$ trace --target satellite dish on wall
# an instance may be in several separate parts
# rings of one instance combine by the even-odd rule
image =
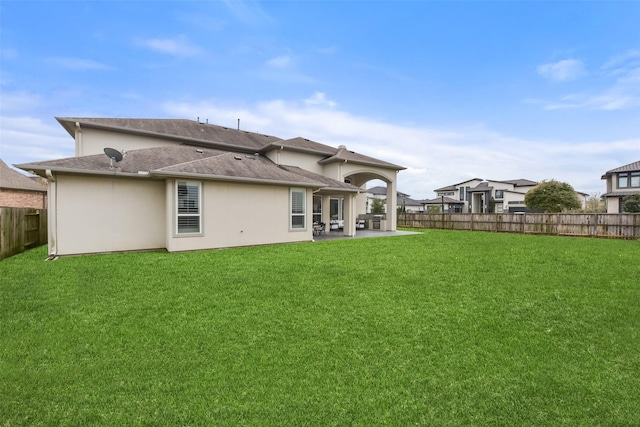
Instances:
[[[115,149],[107,147],[108,148],[104,148],[104,153],[108,156],[110,160],[110,164],[109,168],[113,170],[114,166],[113,162],[119,162],[124,158],[123,154],[119,151]]]

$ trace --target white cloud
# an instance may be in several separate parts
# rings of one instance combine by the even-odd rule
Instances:
[[[407,167],[399,175],[399,190],[419,199],[435,197],[434,189],[475,177],[501,180],[523,178],[537,180],[553,178],[568,182],[578,190],[586,192],[604,192],[604,185],[599,176],[608,170],[640,158],[640,138],[615,141],[586,141],[577,144],[558,140],[537,140],[516,138],[480,127],[462,128],[453,130],[390,123],[336,109],[325,104],[300,101],[271,100],[241,107],[210,100],[197,103],[185,102],[166,102],[163,107],[168,116],[194,118],[198,116],[208,118],[210,123],[234,127],[240,117],[242,129],[285,138],[300,136],[336,147],[341,144],[357,152]],[[308,99],[324,99],[321,95],[315,94]]]
[[[223,0],[223,2],[232,13],[233,13],[237,20],[247,25],[257,25],[266,22],[271,22],[272,18],[263,10],[257,1],[249,0]]]
[[[310,84],[315,82],[315,79],[299,71],[295,57],[287,54],[288,55],[282,55],[272,58],[267,61],[262,69],[258,71],[258,76],[263,79],[283,83]]]
[[[591,86],[596,87],[595,81],[581,92],[564,95],[558,100],[542,102],[546,110],[574,109],[584,109],[610,111],[640,108],[640,50],[632,50],[623,54],[614,56],[605,62],[600,68],[602,72],[597,76],[600,86],[604,84],[604,88],[599,90],[591,89]]]
[[[37,94],[28,92],[5,90],[0,87],[2,102],[0,102],[0,110],[1,114],[13,114],[26,111],[31,110],[41,104],[41,96]]]
[[[634,49],[619,55],[616,55],[612,57],[600,67],[604,70],[610,71],[614,74],[618,73],[621,71],[628,70],[630,66],[630,68],[637,68],[640,64],[640,49]]]
[[[158,52],[175,56],[186,57],[195,56],[203,52],[199,47],[198,47],[190,42],[185,36],[181,35],[173,38],[163,38],[137,39],[135,42],[136,45],[142,47]]]
[[[45,61],[50,64],[62,68],[81,71],[90,70],[110,70],[114,68],[96,61],[88,59],[75,58],[63,57],[57,57],[55,58],[50,58]]]
[[[544,77],[557,82],[569,81],[577,79],[585,75],[586,71],[585,67],[582,61],[573,59],[565,59],[554,63],[550,63],[539,65],[537,68],[538,73]]]
[[[70,157],[74,155],[75,145],[73,138],[54,120],[49,123],[45,123],[40,119],[29,116],[9,116],[1,115],[0,120],[0,157],[8,164],[16,164],[36,161]]]
[[[271,59],[266,62],[269,67],[282,69],[283,68],[288,68],[292,66],[293,62],[292,58],[288,55],[282,55],[284,56],[279,56]]]
[[[304,104],[311,106],[321,106],[334,107],[338,104],[336,102],[326,99],[325,92],[316,92],[309,98],[305,99]]]

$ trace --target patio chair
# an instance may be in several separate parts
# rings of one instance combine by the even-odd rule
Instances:
[[[319,223],[314,223],[313,228],[313,234],[318,236],[322,235],[326,236],[325,227],[326,227],[325,223],[321,222]]]

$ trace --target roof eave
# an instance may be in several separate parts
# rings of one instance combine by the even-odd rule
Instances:
[[[138,173],[124,172],[118,171],[117,168],[106,170],[80,169],[81,168],[68,168],[55,166],[51,166],[32,164],[22,164],[20,165],[14,165],[17,167],[28,172],[35,172],[40,176],[46,176],[46,171],[61,173],[108,176],[136,177],[139,178],[149,177],[148,171],[139,171]]]
[[[236,177],[221,175],[204,174],[188,172],[179,172],[167,171],[153,170],[149,172],[152,177],[175,178],[187,178],[200,179],[214,181],[220,181],[244,183],[253,183],[286,186],[293,186],[313,188],[320,188],[324,187],[324,184],[317,182],[310,182],[288,181],[264,179],[247,177]]]
[[[368,162],[355,160],[344,159],[329,157],[331,158],[323,159],[317,162],[320,164],[341,163],[353,163],[373,167],[377,167],[385,169],[400,171],[401,170],[405,170],[408,168],[390,163],[384,164],[380,164],[372,162]]]
[[[192,145],[196,145],[211,148],[224,148],[242,152],[253,153],[260,150],[254,147],[239,146],[218,141],[212,141],[204,139],[200,139],[162,133],[145,130],[135,129],[119,126],[86,122],[79,120],[74,121],[73,118],[61,118],[55,117],[68,132],[71,136],[75,137],[75,123],[79,123],[83,127],[98,129],[112,130],[133,135],[143,135],[166,140],[186,142]]]

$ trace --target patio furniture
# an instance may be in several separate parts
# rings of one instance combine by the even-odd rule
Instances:
[[[314,223],[313,226],[313,234],[316,236],[325,235],[326,237],[325,226],[326,226],[325,223],[321,222],[319,223]]]

